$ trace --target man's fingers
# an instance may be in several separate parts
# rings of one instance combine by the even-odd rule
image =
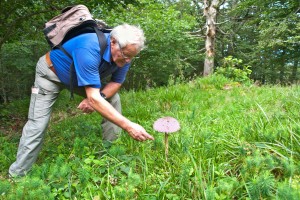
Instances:
[[[147,139],[154,140],[154,137],[147,133],[145,134],[147,135],[145,135]]]
[[[140,141],[144,141],[146,139],[142,136],[143,135],[139,136],[138,140]]]
[[[148,139],[150,140],[154,140],[154,139],[150,134],[146,133],[143,134],[137,137],[137,140],[142,141],[144,141]]]

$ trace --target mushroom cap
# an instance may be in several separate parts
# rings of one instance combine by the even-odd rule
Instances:
[[[178,121],[174,118],[170,117],[162,117],[164,118],[160,118],[154,122],[153,126],[154,130],[159,131],[157,132],[168,133],[172,133],[178,131],[180,129],[180,125]]]

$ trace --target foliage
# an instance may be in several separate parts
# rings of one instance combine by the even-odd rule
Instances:
[[[240,59],[234,58],[231,56],[227,56],[229,57],[224,58],[221,66],[217,68],[215,73],[218,74],[223,75],[228,78],[243,84],[251,84],[252,82],[250,78],[250,76],[252,72],[253,71],[249,69],[250,67],[251,66],[243,65],[242,66],[243,61]]]
[[[33,84],[36,61],[40,55],[39,56],[39,52],[48,48],[43,43],[31,40],[26,40],[22,42],[8,43],[3,45],[0,52],[0,72],[1,94],[0,92],[1,98],[0,102],[6,102],[10,101],[14,99],[19,99],[30,94],[30,88]]]
[[[54,195],[51,193],[50,188],[50,187],[44,184],[44,181],[38,178],[34,177],[35,178],[24,178],[15,188],[15,192],[10,194],[9,197],[11,199],[24,199],[28,200],[33,199],[41,200],[46,199],[54,199]]]
[[[91,11],[95,7],[99,7],[100,4],[102,8],[110,10],[118,5],[125,6],[130,3],[137,4],[136,0],[125,0],[121,2],[118,2],[110,0],[92,0],[88,1],[80,0],[64,0],[66,1],[54,0],[49,1],[47,0],[4,0],[0,2],[0,21],[1,19],[0,27],[0,49],[5,42],[13,42],[26,39],[35,38],[35,36],[42,36],[41,31],[43,28],[45,22],[60,12],[64,8],[71,5],[78,4],[84,4],[91,8]]]
[[[0,138],[0,174],[0,198],[5,199],[57,199],[220,199],[280,199],[284,198],[299,199],[300,121],[298,112],[299,108],[299,86],[284,87],[274,86],[253,87],[240,86],[225,90],[222,86],[233,83],[233,81],[221,75],[213,75],[208,77],[191,81],[187,84],[178,84],[137,92],[132,90],[121,94],[124,114],[128,118],[141,124],[154,136],[155,140],[142,143],[132,140],[125,132],[109,149],[101,141],[100,116],[96,113],[84,115],[69,113],[68,110],[76,110],[76,104],[81,100],[77,97],[72,104],[66,105],[67,92],[58,100],[42,150],[36,164],[28,175],[17,182],[8,182],[6,178],[7,169],[14,159],[19,139],[19,133],[1,133]],[[169,137],[169,158],[167,163],[164,156],[163,134],[153,131],[152,125],[156,119],[163,116],[171,116],[177,118],[181,125],[181,130]]]
[[[299,6],[299,1],[291,0],[286,1],[268,0],[264,1],[256,0],[228,0],[228,5],[220,10],[221,14],[219,19],[221,24],[230,20],[230,23],[224,23],[221,30],[226,34],[221,35],[218,49],[220,49],[220,58],[230,55],[242,59],[247,64],[252,66],[252,70],[251,79],[258,80],[263,83],[278,84],[295,83],[299,78],[299,60],[298,58],[300,46],[299,33],[299,25],[300,21]]]
[[[157,3],[154,1],[141,1],[139,6],[128,5],[127,8],[119,7],[107,13],[102,13],[106,18],[109,24],[116,25],[127,22],[126,23],[138,25],[144,30],[147,40],[147,48],[140,53],[137,58],[133,61],[133,65],[128,73],[125,87],[130,88],[143,88],[156,85],[159,86],[167,84],[170,75],[177,77],[183,71],[185,77],[192,76],[196,69],[190,63],[199,58],[196,47],[198,41],[194,38],[190,37],[187,33],[193,29],[196,23],[194,17],[188,14],[181,13],[172,6],[168,7],[161,3]]]

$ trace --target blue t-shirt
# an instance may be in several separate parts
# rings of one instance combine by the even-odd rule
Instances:
[[[76,87],[88,86],[96,88],[101,88],[101,80],[107,76],[111,75],[111,81],[116,82],[122,84],[124,81],[128,70],[131,64],[126,64],[122,67],[118,67],[114,62],[111,62],[110,39],[109,34],[105,34],[107,41],[107,46],[104,52],[103,59],[101,59],[100,52],[100,48],[98,40],[96,33],[85,33],[71,39],[63,44],[63,48],[71,55],[74,61],[74,65],[75,71],[73,75],[73,85]],[[57,73],[57,75],[61,82],[66,85],[70,85],[70,76],[69,74],[72,61],[68,56],[59,49],[55,49],[50,52],[50,58],[52,62]]]

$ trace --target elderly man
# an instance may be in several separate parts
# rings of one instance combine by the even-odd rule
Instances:
[[[102,127],[103,140],[110,141],[116,140],[121,129],[126,131],[133,139],[140,141],[153,140],[154,138],[146,132],[143,127],[129,120],[121,114],[121,107],[120,98],[117,93],[125,79],[126,74],[130,66],[131,61],[144,47],[145,38],[142,30],[135,26],[124,24],[116,27],[112,30],[110,34],[105,34],[107,41],[107,46],[101,59],[99,42],[96,33],[87,33],[74,37],[63,44],[63,48],[71,55],[72,59],[59,49],[55,49],[42,56],[37,63],[35,81],[32,91],[27,123],[24,126],[18,149],[16,161],[9,167],[9,174],[12,176],[24,176],[31,168],[36,159],[41,148],[44,135],[48,125],[53,105],[55,102],[63,85],[70,85],[70,65],[74,61],[73,87],[84,90],[86,98],[77,107],[86,113],[96,111],[103,116]],[[106,76],[111,76],[110,82],[105,85],[101,82]]]

